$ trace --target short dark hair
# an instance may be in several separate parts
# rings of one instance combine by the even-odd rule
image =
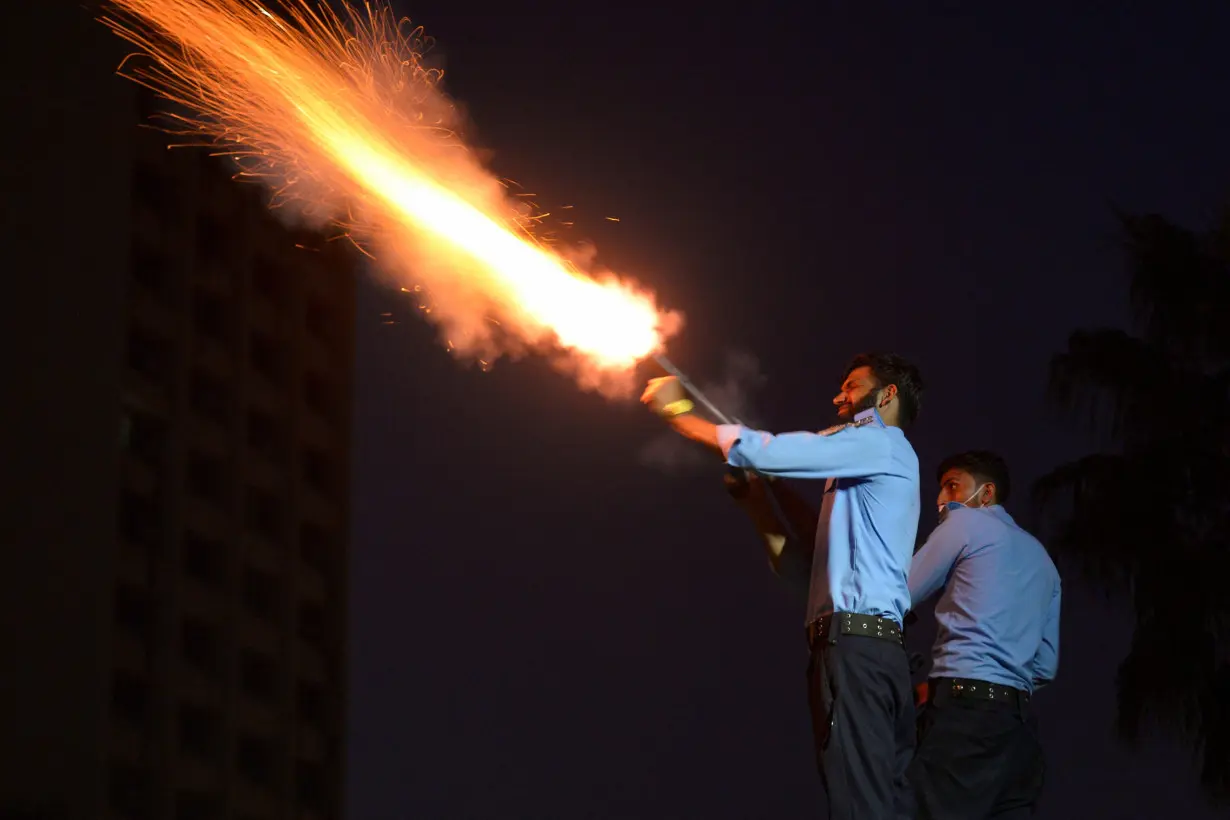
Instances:
[[[843,379],[849,376],[854,370],[865,366],[869,368],[879,387],[883,387],[891,384],[897,386],[897,396],[901,403],[900,419],[903,427],[908,426],[914,422],[920,410],[924,385],[918,368],[901,357],[893,353],[871,352],[856,355],[847,367]]]
[[[949,470],[956,469],[969,473],[979,483],[993,483],[996,488],[996,502],[1002,504],[1006,502],[1010,494],[1010,477],[1008,467],[1005,460],[993,451],[973,450],[949,456],[942,461],[937,470],[936,480],[940,481]]]

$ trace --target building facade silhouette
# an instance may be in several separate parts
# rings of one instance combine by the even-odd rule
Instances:
[[[0,601],[8,669],[1,675],[0,816],[75,818],[338,818],[342,814],[350,416],[356,255],[345,242],[285,224],[267,208],[267,190],[232,180],[224,163],[199,149],[167,150],[167,135],[138,125],[151,111],[151,96],[114,73],[125,46],[78,4],[56,0],[25,8],[26,23],[69,55],[44,70],[9,66],[8,111],[21,110],[23,127],[4,136],[5,235],[10,267],[4,303],[8,384],[2,432],[6,503]]]

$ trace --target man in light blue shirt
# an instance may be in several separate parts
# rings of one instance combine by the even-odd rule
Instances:
[[[915,367],[893,354],[866,354],[853,359],[834,402],[841,423],[819,433],[771,434],[734,425],[715,425],[699,417],[679,384],[671,378],[651,381],[642,400],[683,435],[721,452],[731,466],[770,480],[781,478],[826,480],[819,516],[782,485],[754,479],[742,501],[764,537],[776,572],[810,580],[805,628],[811,651],[808,680],[817,757],[833,820],[912,817],[907,769],[914,744],[914,714],[908,662],[902,643],[902,621],[909,607],[907,576],[919,518],[918,458],[902,430],[917,417],[923,387]],[[770,493],[787,521],[780,520],[768,503]]]
[[[1010,477],[1002,457],[986,451],[972,451],[947,458],[938,469],[940,523],[913,559],[908,581],[913,606],[943,590],[935,611],[938,630],[919,728],[918,749],[909,770],[920,818],[1012,818],[1029,816],[1041,791],[1044,761],[1029,703],[1035,690],[1054,679],[1058,666],[1061,584],[1057,570],[1043,546],[1015,523],[1002,505],[1009,495]]]

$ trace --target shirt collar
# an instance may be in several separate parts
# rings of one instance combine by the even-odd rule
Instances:
[[[870,424],[875,424],[882,428],[886,426],[876,408],[873,407],[860,412],[855,415],[852,422],[853,426],[864,426]]]
[[[1017,526],[1014,520],[1002,505],[997,504],[981,507],[967,507],[960,502],[956,501],[946,502],[945,507],[950,511],[961,509],[967,509],[988,514],[1011,526]]]
[[[1012,526],[1017,526],[1014,520],[1010,515],[1005,508],[998,504],[996,504],[985,508],[989,514]]]

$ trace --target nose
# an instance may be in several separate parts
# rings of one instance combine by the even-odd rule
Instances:
[[[833,400],[833,404],[839,406],[846,403],[845,398],[845,393],[843,392],[836,395]]]

